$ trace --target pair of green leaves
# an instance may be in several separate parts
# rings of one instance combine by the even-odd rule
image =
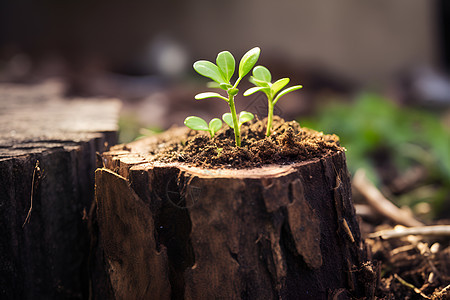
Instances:
[[[184,124],[188,127],[194,130],[203,131],[208,131],[210,134],[212,139],[213,138],[215,134],[222,126],[222,122],[221,120],[217,118],[213,118],[209,123],[209,124],[203,119],[199,117],[194,116],[190,116],[185,119]]]
[[[194,130],[201,131],[208,131],[213,139],[215,134],[222,126],[222,122],[219,118],[214,118],[208,123],[203,119],[199,117],[195,116],[190,116],[185,119],[184,124],[188,127]],[[239,114],[238,121],[238,127],[239,127],[246,122],[251,121],[254,117],[253,113],[243,111]],[[225,113],[222,117],[225,122],[230,126],[230,128],[234,129],[234,124],[233,119],[231,113]]]
[[[245,122],[251,121],[254,117],[254,115],[252,113],[244,111],[241,111],[238,117],[238,128],[240,128],[242,124],[247,123]],[[227,113],[223,114],[222,118],[227,124],[230,128],[234,129],[234,124],[233,120],[232,115],[231,113]]]
[[[272,76],[270,72],[266,67],[262,66],[258,66],[253,69],[253,76],[250,77],[250,81],[256,86],[251,88],[244,92],[244,96],[248,96],[260,91],[265,93],[270,101],[275,105],[280,98],[286,94],[302,88],[302,86],[300,85],[293,86],[283,90],[282,89],[289,83],[290,79],[288,78],[283,78],[276,81],[272,84]]]
[[[209,87],[225,89],[230,94],[234,96],[238,91],[236,87],[242,78],[249,73],[258,60],[260,53],[260,47],[254,47],[244,54],[239,63],[238,78],[233,86],[230,81],[235,72],[235,60],[232,54],[228,51],[223,51],[218,54],[216,60],[216,64],[205,60],[201,60],[194,63],[193,67],[195,71],[204,76],[213,80],[215,84],[209,84]],[[196,100],[211,98],[220,98],[228,102],[230,100],[217,93],[211,92],[204,92],[206,93],[201,93],[195,96]]]

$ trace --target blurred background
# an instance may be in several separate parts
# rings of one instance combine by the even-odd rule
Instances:
[[[231,0],[224,2],[202,0],[138,1],[99,1],[16,0],[0,2],[0,81],[29,85],[52,82],[61,86],[68,99],[79,96],[119,98],[124,102],[120,124],[120,140],[125,143],[141,136],[166,129],[175,124],[181,125],[185,117],[193,114],[209,119],[223,114],[227,109],[226,103],[217,99],[194,101],[194,95],[205,90],[205,79],[193,72],[192,63],[200,58],[214,61],[217,53],[223,50],[230,50],[238,60],[250,47],[259,46],[263,50],[259,62],[271,70],[275,78],[290,77],[292,84],[302,84],[304,89],[288,95],[277,104],[276,113],[288,120],[295,119],[303,125],[328,133],[338,133],[346,150],[351,173],[363,167],[372,181],[400,206],[406,207],[425,219],[449,218],[450,212],[450,5],[447,0],[309,1]],[[250,97],[237,98],[237,110],[247,109],[263,118],[266,112],[266,100],[257,93]],[[243,81],[241,91],[251,85]]]

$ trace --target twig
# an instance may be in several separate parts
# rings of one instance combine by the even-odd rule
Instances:
[[[394,277],[403,285],[409,288],[414,290],[414,292],[415,292],[421,296],[426,299],[431,299],[430,297],[426,295],[416,287],[410,283],[407,282],[398,275],[394,273]]]
[[[412,216],[396,206],[390,201],[384,197],[381,193],[367,178],[364,170],[360,169],[355,173],[353,180],[353,186],[364,196],[367,201],[375,210],[397,223],[403,225],[411,227],[414,226],[419,226],[424,225]]]
[[[387,230],[383,230],[369,234],[368,237],[373,238],[380,237],[384,239],[397,238],[406,236],[411,235],[427,235],[427,236],[431,235],[438,236],[450,236],[450,225],[430,225],[432,226],[427,226],[411,227],[407,228],[403,227],[399,227],[394,229]]]
[[[32,180],[31,190],[30,203],[30,207],[27,214],[26,218],[22,226],[22,229],[29,222],[33,208],[33,197],[35,190],[35,184],[36,174],[37,172],[40,173],[39,160],[37,160],[33,171]],[[39,174],[38,175],[39,177]]]
[[[445,296],[448,293],[446,292],[450,292],[450,284],[448,285],[441,290],[437,292],[433,293],[433,299],[440,299],[439,297]]]

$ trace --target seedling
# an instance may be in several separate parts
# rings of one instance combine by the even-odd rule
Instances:
[[[262,66],[256,66],[253,70],[253,76],[250,77],[250,81],[256,86],[251,88],[244,92],[243,96],[248,96],[260,91],[265,93],[268,99],[268,118],[267,125],[266,136],[270,136],[271,132],[273,117],[273,111],[275,105],[281,97],[303,87],[300,85],[293,86],[282,90],[289,82],[291,80],[288,78],[283,78],[271,83],[272,77],[270,71],[266,67]]]
[[[242,124],[251,120],[255,117],[254,116],[252,113],[244,111],[243,111],[239,114],[238,123],[238,127],[239,131]],[[223,114],[222,118],[229,126],[229,127],[234,129],[235,128],[233,119],[231,113],[226,113],[224,114]]]
[[[233,85],[230,81],[235,71],[235,60],[232,54],[228,51],[223,51],[218,54],[216,60],[216,64],[205,60],[201,60],[194,63],[193,69],[201,75],[211,79],[215,82],[207,86],[225,90],[228,97],[222,96],[221,94],[213,92],[206,92],[195,95],[195,99],[198,100],[209,98],[219,98],[226,101],[228,103],[230,110],[231,120],[224,114],[223,119],[230,127],[234,129],[235,140],[236,146],[241,146],[240,124],[252,119],[248,119],[250,113],[244,112],[242,118],[238,121],[235,105],[234,98],[238,93],[239,91],[237,87],[240,81],[249,73],[256,63],[260,54],[260,47],[255,47],[248,51],[241,59],[239,65],[238,78]],[[234,124],[239,124],[239,126],[234,126]]]
[[[208,131],[210,134],[211,138],[214,138],[215,133],[222,127],[222,122],[221,120],[217,118],[213,118],[209,123],[209,124],[203,119],[199,117],[194,116],[190,116],[185,119],[184,124],[188,127],[194,130],[201,131]]]

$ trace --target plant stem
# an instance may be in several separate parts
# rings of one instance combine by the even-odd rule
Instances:
[[[269,98],[268,105],[268,117],[267,126],[266,135],[267,137],[270,136],[271,132],[272,123],[273,119],[273,115],[274,105],[272,100],[270,99]]]
[[[230,95],[229,95],[229,101],[228,101],[233,122],[236,146],[240,147],[241,146],[240,135],[239,125],[238,123],[236,111],[234,101],[234,96]]]

